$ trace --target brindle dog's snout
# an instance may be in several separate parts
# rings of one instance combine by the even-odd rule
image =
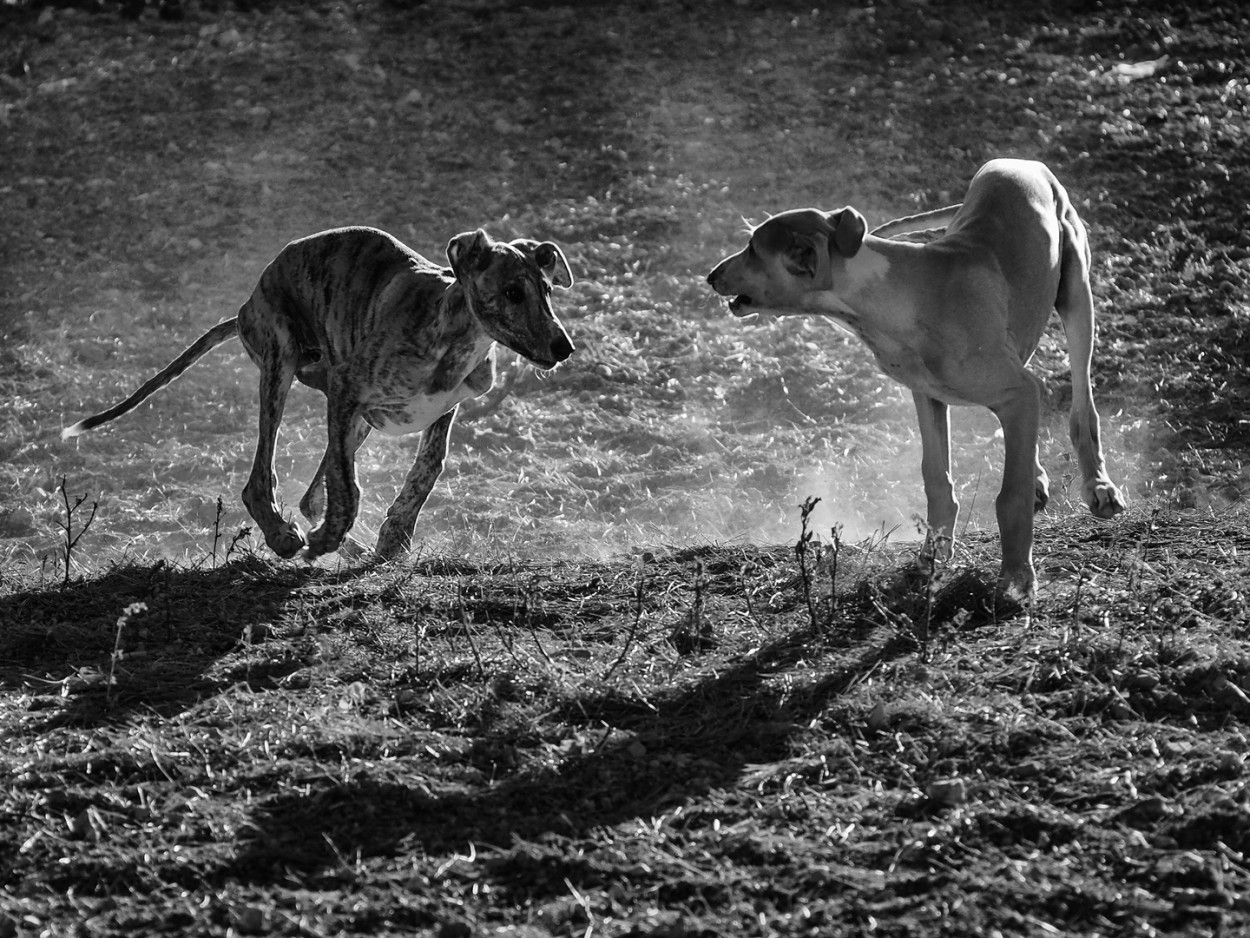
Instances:
[[[568,359],[573,353],[575,349],[570,339],[566,335],[561,334],[552,342],[551,351],[552,357],[558,362],[562,362]]]

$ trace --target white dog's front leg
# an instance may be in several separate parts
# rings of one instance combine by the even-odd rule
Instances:
[[[921,471],[927,503],[927,530],[921,554],[921,565],[931,570],[934,562],[947,562],[953,554],[954,532],[959,507],[954,492],[950,469],[950,444],[948,414],[948,405],[918,392],[913,392],[922,443]]]
[[[1009,402],[994,409],[1003,428],[1005,448],[1003,484],[995,503],[1002,550],[1002,564],[998,586],[998,595],[1023,604],[1032,598],[1035,586],[1035,574],[1032,562],[1033,531],[1037,481],[1036,476],[1041,387],[1037,378],[1022,370],[1023,381]]]

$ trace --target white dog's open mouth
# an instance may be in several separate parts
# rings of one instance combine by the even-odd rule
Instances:
[[[777,317],[773,311],[757,306],[749,296],[739,295],[730,299],[727,306],[732,315],[739,319],[750,320],[752,324],[759,325],[769,324],[775,321]]]

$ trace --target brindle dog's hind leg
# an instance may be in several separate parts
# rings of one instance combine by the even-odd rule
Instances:
[[[260,371],[258,395],[259,412],[257,445],[251,473],[242,493],[242,499],[249,513],[260,528],[269,547],[279,556],[290,559],[305,546],[306,540],[299,526],[282,518],[276,503],[276,481],[273,462],[276,440],[287,397],[299,360],[298,351],[285,322],[265,303],[254,295],[239,311],[239,333],[245,347]]]

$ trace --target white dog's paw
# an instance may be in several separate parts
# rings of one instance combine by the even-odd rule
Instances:
[[[1085,482],[1084,490],[1085,500],[1092,514],[1100,518],[1109,519],[1123,511],[1127,506],[1127,500],[1123,493],[1106,476]]]
[[[1009,570],[1005,566],[1000,572],[996,589],[996,600],[1001,604],[1021,607],[1027,612],[1035,593],[1035,573],[1030,565],[1022,568]]]

